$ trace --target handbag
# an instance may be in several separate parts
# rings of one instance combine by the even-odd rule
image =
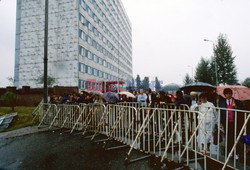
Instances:
[[[250,133],[246,134],[248,135],[243,135],[242,138],[243,143],[247,144],[245,145],[250,145]]]

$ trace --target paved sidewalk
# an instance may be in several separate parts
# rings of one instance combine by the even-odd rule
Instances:
[[[81,135],[73,134],[70,135],[67,131],[57,130],[55,131],[50,131],[17,137],[11,138],[0,138],[0,169],[34,169],[45,170],[49,169],[72,170],[82,170],[80,169],[92,170],[153,170],[153,168],[149,167],[148,160],[144,160],[131,164],[127,168],[124,164],[125,156],[129,148],[125,148],[107,151],[103,150],[101,145],[91,142],[91,140]],[[37,132],[36,128],[34,131],[32,129],[23,131],[25,135],[28,132]],[[139,156],[137,152],[133,152],[132,159]],[[111,147],[117,143],[108,143]]]
[[[0,139],[9,138],[21,136],[37,133],[42,132],[48,131],[49,130],[48,127],[45,127],[39,128],[36,126],[31,126],[27,127],[11,131],[7,132],[0,133]]]

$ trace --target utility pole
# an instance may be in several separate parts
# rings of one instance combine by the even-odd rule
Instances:
[[[218,79],[218,75],[217,70],[218,72],[217,65],[216,57],[215,56],[213,57],[215,66],[215,71],[216,85],[216,90],[219,85]],[[204,39],[204,41],[211,42],[213,43],[213,51],[215,49],[215,45],[214,41],[208,40],[209,39]],[[216,104],[218,108],[219,105],[219,96],[217,95],[216,100]]]
[[[48,85],[47,81],[48,73],[48,0],[45,0],[45,22],[44,39],[44,103],[47,103],[48,101]]]

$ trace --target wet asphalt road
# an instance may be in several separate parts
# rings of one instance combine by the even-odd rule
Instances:
[[[90,170],[88,169],[102,170],[111,169],[115,170],[124,169],[133,169],[137,170],[141,169],[143,170],[154,169],[149,167],[148,159],[131,164],[126,167],[124,164],[124,159],[127,152],[129,148],[117,149],[118,150],[105,151],[101,149],[101,145],[94,144],[90,140],[85,138],[81,135],[71,135],[67,133],[61,133],[61,131],[57,131],[53,132],[49,131],[49,132],[38,133],[30,135],[23,136],[6,139],[0,139],[0,169],[60,169],[83,169]],[[131,156],[138,156],[138,153],[134,153],[136,154]],[[117,144],[111,144],[112,146]]]

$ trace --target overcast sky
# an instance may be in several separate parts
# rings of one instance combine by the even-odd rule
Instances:
[[[230,45],[231,44],[234,56],[236,56],[235,62],[238,74],[238,80],[243,81],[246,77],[250,77],[250,0],[122,0],[125,8],[132,24],[133,34],[133,67],[134,77],[138,74],[142,77],[147,76],[151,78],[155,76],[164,81],[164,84],[173,83],[182,84],[186,73],[192,75],[201,57],[205,57],[209,58],[212,54],[212,43],[203,41],[204,37],[215,42],[219,33],[227,34]],[[7,77],[13,76],[14,68],[15,40],[15,28],[16,0],[0,0],[0,86],[4,86],[8,85]]]

